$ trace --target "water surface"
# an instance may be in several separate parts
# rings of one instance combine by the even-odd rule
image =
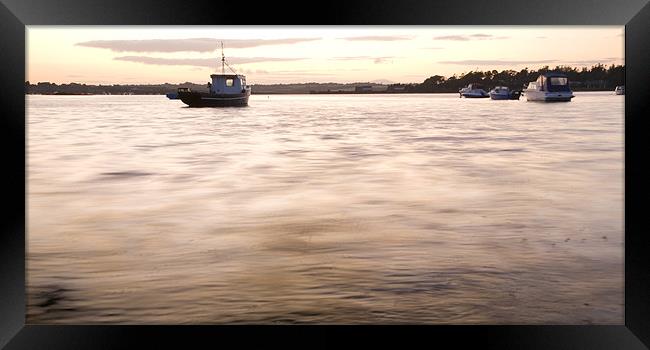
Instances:
[[[623,324],[623,97],[605,93],[578,93],[571,103],[541,103],[458,98],[456,94],[390,95],[253,95],[247,108],[193,109],[161,96],[27,96],[27,261],[28,323],[240,323]]]

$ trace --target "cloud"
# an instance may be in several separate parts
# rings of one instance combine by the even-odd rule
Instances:
[[[435,40],[447,40],[462,41],[466,41],[470,40],[470,38],[466,36],[456,35],[448,35],[446,36],[439,36],[432,38]]]
[[[115,52],[211,52],[220,48],[220,43],[223,41],[225,48],[248,48],[269,45],[285,45],[317,40],[322,38],[299,38],[277,39],[224,39],[202,38],[188,38],[186,39],[158,39],[136,40],[100,40],[81,42],[74,45],[78,46],[108,49]]]
[[[308,71],[299,70],[295,71],[279,71],[269,72],[270,75],[275,76],[336,76],[339,74],[335,73],[316,72]]]
[[[437,36],[432,38],[435,40],[444,40],[459,41],[482,40],[489,40],[506,39],[509,37],[503,36],[499,36],[499,37],[488,34],[476,33],[477,34],[465,35],[453,35]]]
[[[120,57],[114,57],[115,60],[139,63],[153,65],[176,65],[200,67],[207,67],[212,68],[219,67],[221,64],[220,60],[213,58],[166,58],[142,56],[122,56]],[[228,64],[242,64],[264,62],[273,62],[301,60],[305,58],[280,58],[258,57],[234,57],[228,59]]]
[[[588,66],[600,63],[608,63],[618,59],[613,57],[606,58],[595,60],[583,60],[571,61],[549,60],[465,60],[443,61],[437,62],[443,64],[469,65],[472,66],[493,66],[516,65],[552,64],[558,65],[581,66],[585,65]]]
[[[605,59],[595,60],[581,60],[568,62],[565,64],[580,66],[590,66],[598,64],[604,64],[609,63],[617,59],[615,58],[603,58]]]
[[[346,57],[335,57],[332,59],[337,60],[349,61],[354,60],[371,60],[376,64],[378,64],[390,62],[392,63],[392,59],[396,57],[389,56],[383,57],[361,56],[348,56]]]
[[[359,36],[357,37],[351,37],[339,38],[339,39],[351,41],[391,41],[410,40],[414,38],[411,36]]]
[[[374,63],[377,64],[388,63],[392,63],[392,57],[378,57],[374,59]]]
[[[346,71],[346,72],[351,71],[367,71],[367,69],[355,68],[350,68],[346,69],[334,69],[318,70],[302,69],[286,70],[282,70],[267,72],[269,75],[278,77],[285,76],[339,76],[341,72]]]
[[[269,71],[257,69],[258,70],[248,69],[243,69],[242,68],[241,73],[246,74],[269,74]]]
[[[456,61],[441,61],[438,63],[445,64],[470,65],[476,65],[480,66],[489,65],[509,65],[532,64],[543,64],[548,63],[559,62],[556,60],[538,60],[534,61],[526,60],[458,60]]]
[[[345,61],[350,60],[365,60],[372,59],[372,57],[368,56],[347,56],[343,57],[335,57],[331,59],[337,60],[341,60]]]

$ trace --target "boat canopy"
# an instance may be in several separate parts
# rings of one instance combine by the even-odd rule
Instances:
[[[566,74],[555,72],[548,72],[540,75],[536,81],[538,86],[540,86],[542,91],[557,92],[570,91],[569,83]]]

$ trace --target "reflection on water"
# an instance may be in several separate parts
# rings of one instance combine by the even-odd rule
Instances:
[[[28,323],[443,323],[466,324],[558,323],[565,324],[623,324],[623,97],[604,93],[579,93],[573,102],[557,104],[461,99],[455,95],[352,95],[252,96],[248,109],[191,109],[161,96],[27,96]]]

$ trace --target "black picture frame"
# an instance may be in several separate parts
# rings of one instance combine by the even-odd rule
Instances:
[[[310,347],[332,346],[345,337],[363,341],[364,345],[400,345],[416,341],[430,347],[453,343],[453,348],[475,347],[501,349],[646,349],[650,344],[650,306],[649,228],[642,209],[648,194],[644,181],[649,176],[644,167],[645,151],[650,150],[645,119],[650,117],[650,68],[650,6],[647,0],[614,1],[610,0],[553,0],[522,2],[514,0],[488,1],[475,0],[434,2],[386,0],[343,2],[258,3],[194,0],[190,1],[0,0],[0,60],[2,71],[0,78],[0,132],[2,143],[3,207],[0,240],[0,346],[9,349],[106,349],[135,347],[134,343],[151,347],[188,347],[187,342],[205,341],[210,347],[223,346],[225,341],[237,347],[253,344]],[[625,25],[626,94],[625,99],[625,325],[596,326],[541,325],[535,326],[291,326],[60,326],[25,325],[25,281],[26,165],[25,70],[25,28],[30,25],[209,25],[261,24],[334,25]]]

